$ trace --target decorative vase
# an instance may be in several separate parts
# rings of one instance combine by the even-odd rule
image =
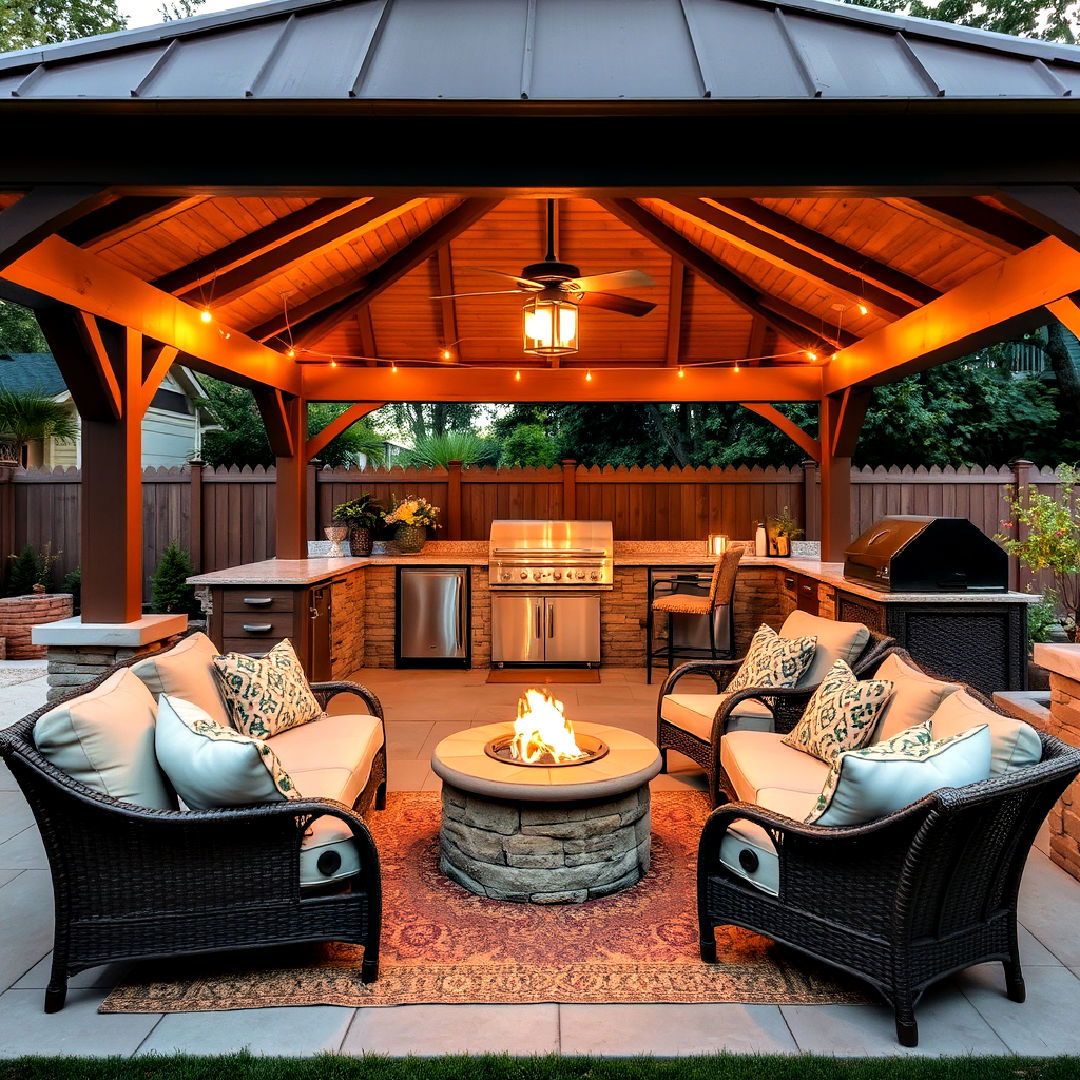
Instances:
[[[341,541],[346,537],[347,529],[343,526],[328,526],[324,528],[324,534],[330,545],[326,555],[327,558],[340,558],[345,556],[344,550],[341,545]]]
[[[395,533],[395,539],[402,554],[420,554],[426,540],[426,526],[399,524]]]
[[[349,529],[349,538],[350,550],[353,557],[366,557],[372,554],[373,540],[373,534],[370,528],[352,525]]]
[[[789,557],[791,553],[790,540],[786,534],[778,533],[775,539],[775,545],[776,549],[775,554],[779,557]]]

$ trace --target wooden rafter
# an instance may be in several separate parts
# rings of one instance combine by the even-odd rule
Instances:
[[[1045,233],[1055,236],[1074,247],[1080,248],[1080,194],[1075,187],[1064,185],[1009,186],[999,190],[998,196],[1003,203],[1022,216],[1024,221]]]
[[[452,355],[444,361],[450,363],[460,362],[462,357],[460,348],[456,302],[453,296],[454,290],[454,279],[450,244],[446,243],[436,252],[438,292],[441,296],[439,306],[443,349]]]
[[[757,414],[771,423],[786,435],[810,457],[815,461],[820,462],[822,453],[820,441],[814,439],[773,405],[768,403],[740,402],[743,407]]]
[[[294,426],[290,422],[288,398],[280,390],[259,387],[254,390],[255,401],[262,417],[271,449],[276,458],[293,458],[296,447],[294,436]]]
[[[752,358],[763,356],[765,352],[768,331],[768,327],[764,320],[757,316],[752,316],[748,344],[747,357]]]
[[[149,228],[161,221],[204,200],[203,196],[183,199],[167,196],[122,196],[88,214],[59,231],[64,238],[81,246],[100,244],[107,241],[114,241],[138,231]]]
[[[297,347],[310,349],[340,324],[408,273],[420,265],[442,246],[448,243],[495,207],[500,200],[492,199],[467,199],[354,285],[351,293],[293,326],[293,338]]]
[[[1046,321],[1042,309],[1080,290],[1080,252],[1053,236],[985,270],[941,296],[938,300],[864,338],[861,342],[843,350],[824,368],[825,393],[833,394],[860,383],[884,383],[962,355],[1001,340],[1004,334],[1035,328]]]
[[[672,255],[670,269],[666,339],[665,355],[667,366],[679,366],[681,359],[682,328],[685,297],[685,264]]]
[[[153,284],[164,291],[180,295],[207,283],[217,276],[246,262],[262,252],[274,247],[338,214],[353,204],[353,200],[323,197],[210,253],[155,280]]]
[[[26,193],[15,203],[0,213],[0,270],[14,262],[48,236],[100,207],[109,197],[106,188],[87,186],[51,186],[34,189]]]
[[[377,226],[416,202],[407,198],[371,198],[360,205],[262,251],[242,264],[215,277],[209,290],[213,306],[226,304],[282,273],[296,263],[312,257],[321,250],[346,242],[351,238]]]
[[[305,445],[305,458],[309,461],[314,458],[335,438],[371,412],[383,407],[386,402],[356,402],[317,433],[308,438]]]
[[[174,346],[159,345],[144,348],[142,386],[143,409],[148,408],[161,383],[177,359],[179,352]]]
[[[929,196],[921,198],[885,199],[887,203],[912,215],[1003,255],[1009,255],[1038,243],[1045,236],[1042,232],[1016,217],[971,197],[951,196]]]
[[[191,357],[191,366],[229,381],[271,386],[292,393],[299,387],[298,369],[293,361],[236,330],[201,321],[200,311],[165,293],[105,259],[52,234],[0,272],[0,277],[23,289],[27,295],[37,297],[36,308],[47,307],[54,302],[82,310],[119,325],[131,327],[154,341],[174,347]]]
[[[675,230],[666,225],[632,198],[597,199],[600,205],[637,232],[680,261],[746,311],[761,318],[770,325],[784,338],[805,349],[826,354],[831,353],[835,347],[809,327],[817,321],[811,315],[780,300],[760,293],[727,268],[721,265]],[[838,337],[843,344],[854,343],[858,338],[846,332]]]
[[[122,395],[112,361],[94,316],[76,309],[57,305],[37,312],[37,319],[78,411],[83,420],[119,421],[123,410]]]
[[[850,458],[853,454],[872,395],[872,389],[868,387],[849,387],[841,395],[832,430],[829,435],[830,442],[829,451],[834,458]]]
[[[899,271],[798,222],[749,198],[719,197],[710,199],[719,206],[746,221],[813,252],[864,280],[907,299],[915,306],[929,302],[941,294],[937,290]]]

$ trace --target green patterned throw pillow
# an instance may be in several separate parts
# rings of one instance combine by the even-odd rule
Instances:
[[[814,756],[831,765],[839,754],[862,747],[872,739],[881,713],[892,693],[894,684],[886,680],[858,681],[845,660],[836,661],[812,695],[798,724],[783,740],[784,744]]]
[[[243,735],[219,723],[196,704],[163,693],[159,699],[155,746],[158,762],[182,800],[190,809],[199,810],[277,802],[301,797],[290,776],[271,747],[263,740]]]
[[[985,724],[939,740],[933,740],[929,723],[921,723],[873,746],[840,754],[833,763],[823,790],[805,823],[826,826],[851,826],[874,820],[908,806],[934,791],[944,787],[957,787],[987,779],[990,775],[991,745],[989,729]]]
[[[214,657],[215,672],[234,727],[242,734],[264,739],[322,716],[322,711],[308,684],[306,677],[289,640],[284,638],[263,657],[253,657],[235,653]]]
[[[748,652],[741,665],[725,689],[727,693],[756,687],[789,689],[794,688],[813,660],[817,642],[817,637],[783,638],[767,624],[762,624],[755,633]]]

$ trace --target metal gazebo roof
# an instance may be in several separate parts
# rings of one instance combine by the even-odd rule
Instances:
[[[0,100],[95,100],[136,102],[277,100],[298,101],[639,101],[853,99],[1051,99],[1071,96],[1080,86],[1080,47],[1061,46],[818,0],[527,0],[276,0],[270,3],[0,56]]]

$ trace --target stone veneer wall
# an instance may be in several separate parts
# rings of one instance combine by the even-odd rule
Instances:
[[[332,663],[331,674],[333,679],[346,679],[364,665],[365,650],[367,574],[363,573],[354,573],[335,580],[331,584],[331,653]]]
[[[45,658],[46,646],[32,644],[32,626],[72,617],[73,611],[73,598],[71,594],[41,594],[33,593],[21,596],[0,598],[0,636],[6,639],[5,659],[17,660]]]
[[[1049,813],[1050,859],[1080,881],[1080,779],[1076,779],[1066,790]],[[1080,746],[1080,681],[1052,672],[1050,676],[1051,701],[1050,716],[1041,726],[1050,734],[1073,746]]]
[[[49,646],[47,662],[47,701],[53,701],[65,696],[78,687],[95,680],[115,664],[138,655],[147,655],[171,648],[179,639],[181,635],[175,635],[137,647],[118,647],[98,645],[76,646]]]

